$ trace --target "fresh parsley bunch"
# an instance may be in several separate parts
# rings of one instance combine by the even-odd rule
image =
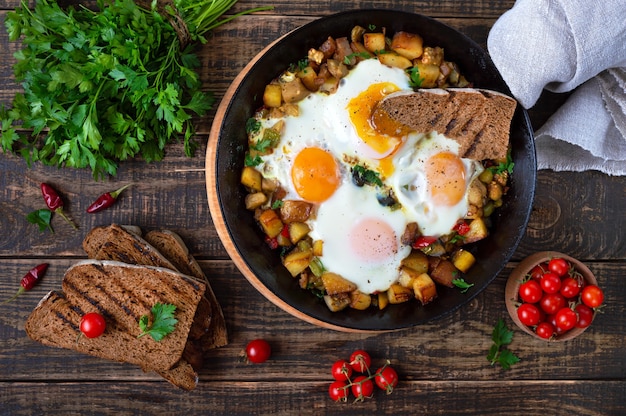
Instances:
[[[196,70],[200,62],[193,52],[194,42],[205,42],[204,33],[239,15],[265,8],[249,10],[222,20],[218,20],[237,0],[175,0],[164,5],[155,0],[142,7],[132,0],[98,0],[96,11],[83,6],[62,8],[53,0],[38,0],[32,10],[24,0],[15,11],[8,14],[5,23],[11,41],[22,40],[23,48],[16,53],[15,79],[22,84],[24,91],[15,95],[11,109],[1,107],[2,126],[0,144],[4,151],[18,153],[30,163],[36,161],[59,167],[91,168],[94,178],[116,174],[118,162],[138,156],[149,162],[162,160],[166,144],[183,137],[186,156],[192,156],[196,146],[192,116],[203,116],[213,105],[213,96],[200,90],[202,85]],[[171,24],[183,20],[191,44],[181,43],[177,31]]]

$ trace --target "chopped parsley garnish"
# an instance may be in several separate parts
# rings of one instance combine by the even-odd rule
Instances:
[[[506,161],[500,163],[496,166],[494,166],[490,168],[494,174],[500,174],[506,171],[508,174],[512,174],[515,163],[512,160],[512,158],[510,153],[511,152],[507,153]]]
[[[406,70],[409,76],[409,85],[413,88],[417,88],[421,87],[424,78],[420,76],[419,68],[416,66],[414,66]]]
[[[254,157],[251,156],[250,153],[246,153],[244,162],[245,166],[254,167],[259,165],[263,163],[263,162],[262,158],[258,155]]]
[[[249,118],[246,122],[246,131],[248,134],[255,133],[259,132],[261,128],[261,122],[254,118]]]
[[[356,52],[345,56],[343,62],[344,64],[349,65],[351,64],[352,58],[359,58],[368,59],[372,57],[368,52]]]
[[[457,288],[461,289],[461,293],[465,293],[475,284],[466,282],[463,278],[456,278],[458,279],[453,279],[452,282]]]
[[[274,200],[271,206],[271,209],[277,209],[282,207],[283,205],[283,201],[278,199],[279,200]]]
[[[355,165],[352,169],[352,173],[353,181],[358,187],[362,186],[366,184],[382,187],[383,183],[378,173],[374,171],[367,169],[360,165]]]

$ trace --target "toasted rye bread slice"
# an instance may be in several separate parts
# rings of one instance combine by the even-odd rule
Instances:
[[[493,159],[498,160],[505,159],[509,148],[510,127],[517,103],[515,99],[499,92],[481,89],[460,88],[452,89],[422,89],[412,92],[402,91],[388,95],[375,107],[373,123],[379,125],[386,125],[391,121],[407,127],[418,133],[429,133],[435,131],[459,142],[459,156],[475,160]]]
[[[205,285],[171,270],[160,268],[130,265],[118,262],[98,261],[83,261],[69,268],[63,279],[63,287],[66,293],[50,292],[39,304],[26,321],[26,333],[34,340],[48,345],[66,348],[115,361],[131,363],[149,369],[160,371],[168,370],[178,364],[185,348],[190,327],[199,301],[205,290]],[[173,304],[177,306],[175,317],[179,320],[174,331],[157,343],[149,336],[137,337],[141,333],[138,322],[141,315],[150,315],[150,310],[156,302]],[[85,314],[94,311],[101,313],[107,321],[107,330],[98,338],[79,337],[80,318]]]
[[[190,254],[188,249],[181,237],[173,231],[167,230],[160,231],[149,231],[143,238],[155,247],[183,273],[194,276],[205,281],[207,286],[205,296],[208,300],[210,311],[210,323],[208,329],[203,335],[200,343],[203,350],[210,349],[227,345],[228,341],[228,336],[226,324],[222,309],[216,297],[206,276],[194,257]],[[204,307],[203,302],[201,302],[200,307]],[[190,333],[190,338],[194,335]]]
[[[118,261],[130,264],[136,264],[163,267],[172,270],[177,270],[175,266],[156,249],[143,239],[137,232],[141,232],[138,227],[121,226],[117,224],[113,224],[109,226],[102,226],[93,228],[86,236],[82,245],[89,258],[99,260],[111,260]]]

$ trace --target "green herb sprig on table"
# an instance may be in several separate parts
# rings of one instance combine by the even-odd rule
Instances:
[[[37,0],[32,10],[25,1],[14,11],[7,14],[5,24],[11,41],[21,40],[23,48],[15,54],[14,76],[25,90],[14,97],[11,108],[0,108],[2,123],[0,146],[6,152],[16,152],[30,163],[37,161],[59,167],[90,168],[95,178],[116,174],[119,161],[139,156],[148,162],[162,160],[166,144],[183,137],[185,154],[192,156],[196,146],[192,117],[204,115],[211,107],[214,100],[211,94],[201,91],[202,83],[196,70],[201,65],[193,51],[195,42],[206,42],[205,33],[238,16],[267,8],[252,9],[219,19],[238,0],[175,0],[161,4],[158,0],[139,5],[132,0],[98,0],[96,11],[81,6],[62,8],[53,0]]]
[[[157,302],[152,308],[151,311],[152,319],[147,315],[140,316],[139,326],[142,331],[138,337],[139,338],[149,334],[155,341],[160,341],[167,335],[173,332],[178,321],[174,316],[176,306],[171,304],[162,304]]]
[[[519,357],[505,347],[512,342],[513,335],[513,331],[507,328],[503,319],[499,319],[492,332],[492,339],[493,343],[488,353],[487,358],[493,367],[496,363],[500,364],[503,369],[508,370],[514,364],[520,361]]]

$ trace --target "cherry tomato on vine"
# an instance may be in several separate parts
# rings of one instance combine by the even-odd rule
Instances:
[[[520,285],[519,292],[519,296],[522,301],[529,303],[536,303],[540,301],[543,295],[542,289],[539,283],[535,280],[528,280]]]
[[[365,398],[372,397],[374,390],[374,385],[371,379],[365,376],[359,376],[354,379],[351,387],[353,395],[356,397],[357,401],[361,401]]]
[[[566,299],[571,299],[579,295],[580,291],[580,285],[578,280],[574,278],[570,277],[564,277],[561,282],[560,292]]]
[[[349,362],[354,371],[358,372],[363,373],[367,372],[371,364],[371,357],[366,351],[362,350],[356,350],[350,355]]]
[[[566,259],[560,258],[554,258],[549,261],[548,265],[548,269],[553,273],[554,273],[560,277],[565,276],[569,272],[570,266]]]
[[[546,313],[550,315],[556,314],[558,311],[566,305],[566,301],[564,297],[559,293],[554,293],[552,294],[545,294],[540,301],[540,306],[544,311]]]
[[[536,305],[528,303],[523,303],[518,307],[517,311],[518,317],[523,324],[529,326],[533,326],[539,323],[541,316],[539,309]]]
[[[375,374],[375,383],[380,389],[385,390],[387,394],[391,394],[393,390],[398,384],[398,376],[396,371],[392,367],[388,366],[385,366],[378,369]]]
[[[249,342],[246,347],[245,353],[248,361],[254,363],[262,363],[266,361],[270,358],[271,352],[271,346],[266,340],[262,339],[256,339]]]
[[[604,298],[604,294],[601,288],[596,285],[586,285],[582,290],[581,295],[581,299],[583,303],[591,308],[596,308],[602,305]]]
[[[345,360],[337,360],[333,365],[331,371],[333,378],[338,381],[344,381],[348,380],[351,376],[353,370],[349,363]]]
[[[578,321],[575,327],[581,328],[585,328],[589,326],[593,321],[594,313],[593,309],[588,306],[584,304],[578,304],[574,309],[578,316]]]
[[[80,327],[80,331],[88,338],[96,338],[103,334],[106,328],[106,322],[103,316],[98,313],[92,312],[86,314],[81,318]]]
[[[544,339],[549,339],[553,336],[555,332],[555,328],[554,327],[550,322],[544,321],[539,323],[535,329],[535,333],[540,337]]]
[[[329,385],[329,395],[332,400],[337,401],[347,401],[349,387],[347,385],[344,381],[335,381]]]
[[[576,326],[578,319],[576,312],[568,307],[564,307],[559,310],[556,314],[555,319],[557,328],[561,329],[563,332],[568,331]]]
[[[559,292],[561,285],[561,278],[556,274],[552,272],[548,272],[543,275],[540,281],[541,287],[545,293],[551,294]]]

